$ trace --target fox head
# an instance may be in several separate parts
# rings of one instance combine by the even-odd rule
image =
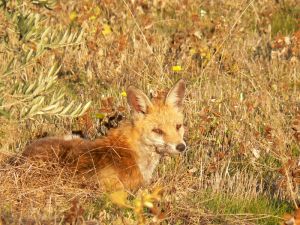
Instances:
[[[127,100],[133,112],[133,126],[138,130],[142,144],[150,147],[154,147],[157,152],[161,154],[176,154],[182,152],[186,149],[186,145],[183,139],[184,131],[183,122],[184,116],[182,111],[182,107],[185,91],[185,81],[181,78],[169,91],[165,98],[159,101],[152,101],[140,90],[132,86],[129,87],[127,91]]]

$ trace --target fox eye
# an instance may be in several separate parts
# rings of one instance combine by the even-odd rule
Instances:
[[[182,124],[177,124],[176,127],[177,131],[178,130],[182,127]]]
[[[161,129],[157,128],[153,128],[155,129],[152,129],[152,131],[160,135],[162,135],[164,133]]]

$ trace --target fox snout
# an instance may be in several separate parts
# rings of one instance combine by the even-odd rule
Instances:
[[[186,145],[182,143],[181,143],[177,145],[176,146],[176,151],[177,149],[180,153],[181,152],[185,151],[186,147]]]
[[[162,152],[170,154],[178,154],[183,153],[186,149],[186,145],[184,141],[180,142],[182,143],[176,144],[168,144],[164,145],[166,146],[164,150],[162,150]]]

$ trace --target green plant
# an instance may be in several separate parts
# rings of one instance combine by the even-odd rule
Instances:
[[[3,65],[0,78],[0,111],[0,116],[4,116],[10,119],[27,119],[39,116],[54,115],[60,117],[77,117],[83,114],[89,107],[91,102],[84,104],[77,104],[73,101],[69,102],[65,97],[66,94],[63,88],[60,88],[57,81],[57,76],[61,66],[57,63],[53,61],[52,65],[49,70],[46,76],[44,67],[35,67],[34,71],[30,79],[21,79],[20,74],[30,67],[46,53],[59,48],[65,48],[76,45],[80,45],[83,40],[83,30],[71,31],[71,28],[65,29],[57,28],[53,25],[49,27],[49,17],[36,12],[31,11],[29,7],[22,7],[23,2],[15,1],[2,1],[2,9],[0,9],[5,15],[9,25],[11,26],[12,32],[16,39],[12,38],[8,39],[6,56],[8,57],[7,63]],[[56,1],[52,0],[35,0],[31,2],[39,6],[44,6],[48,9],[52,9],[55,5]],[[16,77],[11,83],[11,76]]]
[[[299,27],[300,9],[299,7],[288,7],[280,10],[273,15],[271,19],[272,36],[276,36],[278,34],[287,35],[292,33],[296,31]]]

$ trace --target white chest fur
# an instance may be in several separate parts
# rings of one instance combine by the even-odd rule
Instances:
[[[149,148],[145,148],[139,155],[138,165],[141,173],[143,177],[145,182],[148,183],[150,182],[154,171],[158,164],[160,159],[160,155],[156,153],[154,149]]]

